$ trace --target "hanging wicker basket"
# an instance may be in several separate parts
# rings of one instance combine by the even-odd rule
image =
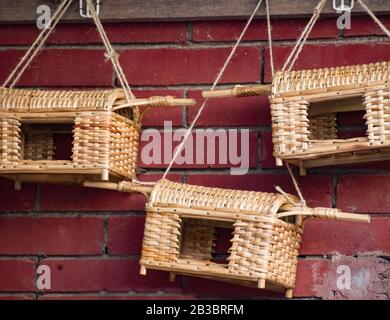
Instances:
[[[132,180],[136,175],[138,150],[140,135],[142,115],[137,107],[142,105],[151,107],[158,106],[193,105],[196,101],[189,99],[175,99],[171,97],[154,97],[147,99],[133,99],[129,105],[126,101],[124,91],[120,89],[101,91],[46,91],[0,88],[0,175],[22,182],[41,182],[82,183],[87,180],[98,181],[111,181]],[[69,159],[57,159],[54,138],[58,134],[68,134],[71,138],[70,155]]]
[[[282,165],[282,160],[301,167],[301,173],[305,173],[306,168],[343,164],[390,160],[390,62],[381,62],[373,64],[308,70],[276,72],[272,85],[237,86],[232,89],[228,89],[204,92],[204,97],[223,97],[232,96],[241,97],[265,94],[269,95],[272,118],[272,129],[274,152],[278,165]],[[337,114],[353,111],[363,111],[366,129],[364,134],[360,137],[345,139],[338,135]]]
[[[147,212],[141,259],[141,274],[146,274],[146,269],[153,269],[170,271],[172,275],[181,274],[219,280],[266,289],[278,292],[286,292],[287,297],[291,297],[295,282],[299,249],[303,231],[303,220],[299,217],[308,217],[312,216],[325,219],[344,220],[369,222],[369,216],[363,215],[343,213],[336,209],[318,208],[312,209],[293,204],[299,200],[290,195],[201,187],[161,180],[155,185],[146,208]],[[231,245],[226,265],[215,262],[213,254],[216,241],[216,228],[232,229]]]

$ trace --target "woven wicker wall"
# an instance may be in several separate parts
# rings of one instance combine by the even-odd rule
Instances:
[[[21,139],[20,137],[21,125],[19,120],[10,118],[0,118],[0,165],[11,165],[17,163],[21,158]]]

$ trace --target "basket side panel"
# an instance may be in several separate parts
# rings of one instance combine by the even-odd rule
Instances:
[[[138,153],[140,134],[140,129],[131,121],[121,116],[112,113],[110,120],[110,137],[109,141],[110,145],[110,151],[109,155],[110,169],[123,176],[130,179],[136,176]]]
[[[267,275],[269,253],[269,242],[272,236],[264,223],[262,224],[239,220],[234,225],[233,237],[231,241],[232,245],[230,249],[230,255],[228,259],[229,263],[228,268],[231,273],[244,275],[259,279],[266,279]]]
[[[296,151],[306,151],[308,147],[309,136],[310,132],[309,130],[308,109],[308,102],[304,100],[297,101],[292,101],[284,103],[271,103],[272,126],[272,130],[275,155],[282,158],[283,156],[292,154]]]
[[[301,236],[295,225],[275,224],[274,223],[272,232],[273,236],[269,249],[271,253],[268,266],[268,271],[267,275],[269,280],[279,283],[287,288],[295,288],[295,283],[298,259],[299,249],[301,241]]]
[[[110,126],[109,128],[110,115],[102,113],[96,114],[83,113],[76,117],[74,130],[73,153],[73,162],[76,167],[99,165],[104,165],[108,170],[109,166],[109,160],[110,146],[109,142],[110,138]]]
[[[233,244],[230,250],[232,255],[229,258],[229,270],[233,273],[244,275],[259,279],[263,279],[281,285],[286,288],[294,288],[295,282],[299,244],[302,239],[295,226],[284,223],[279,224],[277,223],[236,221],[234,233]]]
[[[0,118],[0,165],[5,166],[16,165],[21,159],[21,145],[22,143],[20,134],[21,132],[21,124],[19,120],[14,118]]]
[[[390,86],[386,89],[374,90],[367,91],[364,97],[364,104],[366,111],[366,116],[365,114],[366,121],[368,138],[371,145],[379,145],[389,143],[390,139]]]
[[[179,255],[181,233],[180,235],[181,227],[181,220],[178,214],[160,212],[156,212],[149,208],[147,211],[142,249],[141,264],[156,265],[161,262],[175,262]]]

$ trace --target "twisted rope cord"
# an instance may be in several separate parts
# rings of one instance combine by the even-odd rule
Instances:
[[[215,89],[223,75],[227,67],[231,61],[237,49],[248,29],[257,12],[261,5],[263,0],[260,0],[253,11],[244,28],[226,60],[223,66],[219,72],[210,90],[211,91],[215,90]],[[164,180],[170,171],[172,167],[178,156],[182,150],[188,138],[201,115],[203,111],[207,105],[209,99],[205,98],[192,123],[186,133],[182,141],[176,149],[173,157],[171,160],[169,165],[165,171],[163,177]]]
[[[10,86],[8,87],[13,88],[19,80],[31,62],[36,56],[43,46],[48,38],[71,4],[74,0],[64,0],[60,5],[54,14],[49,21],[48,25],[50,26],[49,28],[45,27],[40,33],[34,42],[16,66],[8,77],[3,83],[3,87]],[[11,80],[13,82],[10,84]]]
[[[359,3],[367,13],[374,21],[382,30],[389,38],[390,36],[390,32],[384,25],[377,17],[372,11],[363,1],[364,0],[358,0]]]
[[[111,60],[111,62],[117,75],[121,85],[125,93],[126,99],[129,104],[130,100],[136,98],[132,92],[122,68],[119,62],[119,55],[115,51],[112,46],[102,25],[100,19],[97,14],[94,6],[91,0],[87,0],[87,5],[89,8],[99,34],[102,40],[106,50],[106,57]]]
[[[306,43],[307,39],[313,28],[319,18],[322,11],[326,2],[326,0],[320,0],[318,4],[315,8],[312,16],[310,20],[301,34],[297,41],[295,46],[286,61],[282,69],[282,71],[283,71],[287,70],[286,69],[290,72],[295,63],[298,57]]]
[[[269,5],[269,1],[267,0],[265,0],[266,7],[267,23],[268,37],[270,52],[270,59],[271,73],[273,77],[275,72],[274,61],[273,50],[272,33],[272,29],[270,15]]]

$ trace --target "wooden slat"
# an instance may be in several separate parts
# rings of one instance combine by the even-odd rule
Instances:
[[[101,17],[103,21],[148,21],[171,20],[198,20],[221,19],[240,19],[248,17],[256,5],[257,0],[172,0],[144,0],[140,1],[128,0],[104,0],[101,9]],[[35,22],[37,17],[36,8],[40,5],[45,4],[54,9],[59,1],[53,0],[0,0],[0,23],[22,22],[24,23]],[[274,0],[270,1],[271,16],[278,17],[304,17],[311,16],[313,9],[318,2],[317,0]],[[380,12],[380,14],[390,14],[390,1],[382,0],[365,0],[366,4],[375,12]],[[69,11],[63,19],[67,21],[87,21],[84,19],[80,18],[78,11],[79,0],[75,0]],[[324,15],[336,14],[332,8],[332,1],[329,0],[324,10]],[[359,4],[355,2],[354,13],[362,13],[363,11]],[[258,17],[265,17],[264,4],[258,14]]]

